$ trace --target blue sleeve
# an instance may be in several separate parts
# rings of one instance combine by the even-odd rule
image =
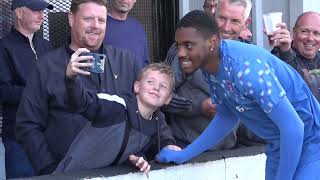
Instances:
[[[286,96],[272,109],[272,110],[268,115],[271,120],[277,125],[280,131],[280,161],[277,176],[277,180],[289,179],[293,179],[296,169],[298,165],[302,149],[303,144],[304,132],[304,125],[294,108],[291,104]]]
[[[219,105],[217,111],[216,115],[205,130],[196,140],[181,151],[177,151],[171,150],[167,148],[162,149],[158,155],[157,154],[157,159],[161,162],[167,163],[170,162],[174,162],[180,164],[198,155],[207,150],[213,146],[219,143],[233,128],[238,122],[237,118],[228,111],[226,109],[223,105]]]

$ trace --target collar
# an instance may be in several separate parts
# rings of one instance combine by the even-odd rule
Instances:
[[[29,41],[28,37],[27,37],[20,32],[13,26],[12,25],[10,33],[16,38],[14,39],[17,39],[27,43],[29,43]],[[40,38],[39,37],[38,33],[34,33],[34,35],[32,41],[33,43],[36,39]]]
[[[69,56],[71,56],[75,51],[74,50],[70,48],[70,43],[68,43],[65,47],[66,50]],[[104,45],[102,44],[98,50],[94,51],[91,52],[93,53],[99,53],[103,54]]]

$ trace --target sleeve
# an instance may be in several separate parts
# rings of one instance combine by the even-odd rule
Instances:
[[[160,121],[160,149],[161,149],[166,146],[169,145],[175,145],[176,143],[176,142],[172,134],[171,128],[168,126],[165,120],[165,115],[160,112],[161,113],[161,117],[159,121]]]
[[[167,53],[165,61],[164,60],[165,64],[166,64],[170,66],[171,66],[172,62],[176,59],[177,59],[177,55],[176,57],[177,51],[176,46],[174,42],[169,49]]]
[[[53,170],[56,165],[58,164],[50,151],[44,132],[47,126],[48,108],[48,96],[46,90],[45,79],[41,79],[46,75],[40,73],[40,66],[37,66],[35,71],[33,72],[28,81],[24,92],[17,112],[16,127],[16,133],[17,139],[21,142],[23,146],[26,150],[31,161],[35,169],[38,174],[42,174],[47,173],[49,169]]]
[[[115,123],[119,120],[124,120],[126,116],[126,102],[123,98],[116,95],[110,95],[105,93],[101,93],[97,94],[93,91],[86,90],[83,86],[78,76],[74,78],[69,78],[65,77],[66,91],[67,95],[65,97],[66,104],[70,105],[72,109],[81,114],[91,121],[94,127],[105,127]],[[122,96],[129,97],[126,100],[130,97],[124,95]]]
[[[295,171],[298,165],[301,154],[303,144],[304,132],[304,125],[294,108],[291,104],[286,96],[271,110],[271,111],[268,115],[271,120],[279,127],[280,133],[280,161],[278,170],[277,175],[277,180],[288,179],[293,179],[294,177]]]
[[[262,109],[277,126],[280,132],[280,163],[277,178],[278,180],[283,179],[292,179],[300,158],[303,142],[304,130],[303,123],[294,108],[289,101],[283,88],[278,80],[277,76],[275,75],[273,67],[267,63],[259,59],[250,62],[254,64],[253,65],[246,61],[238,70],[238,86],[243,89],[245,95],[252,96],[257,101]],[[255,72],[259,73],[256,76]]]
[[[192,106],[192,101],[184,97],[180,96],[174,93],[172,99],[169,104],[162,107],[162,110],[167,113],[174,114],[189,113],[190,110],[191,112]]]
[[[222,105],[218,105],[217,113],[213,120],[212,120],[208,126],[198,138],[184,149],[181,151],[177,151],[171,150],[167,148],[163,148],[157,156],[156,158],[161,162],[167,163],[172,162],[179,164],[183,163],[207,150],[213,146],[219,143],[235,126],[238,122],[237,118],[231,113]]]
[[[17,105],[19,104],[22,94],[24,87],[25,86],[20,86],[15,84],[13,74],[13,66],[11,58],[6,48],[2,43],[2,41],[0,41],[0,102],[8,104]]]
[[[283,61],[290,65],[296,69],[297,69],[297,64],[295,60],[296,56],[296,54],[290,47],[289,51],[285,52],[281,52],[280,48],[278,47],[276,47],[272,49],[271,53],[276,56]]]

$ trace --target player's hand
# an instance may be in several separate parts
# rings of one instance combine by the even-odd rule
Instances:
[[[183,151],[177,151],[166,147],[162,149],[161,150],[156,156],[156,159],[158,162],[165,163],[173,162],[177,164],[180,164],[186,161],[187,161],[187,159],[184,154]]]

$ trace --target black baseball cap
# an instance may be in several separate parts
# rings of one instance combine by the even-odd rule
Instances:
[[[47,9],[51,10],[53,9],[53,5],[50,4],[43,0],[12,0],[12,4],[11,9],[14,10],[14,9],[22,7],[26,7],[32,10],[33,11],[39,11],[43,10],[47,8]]]

